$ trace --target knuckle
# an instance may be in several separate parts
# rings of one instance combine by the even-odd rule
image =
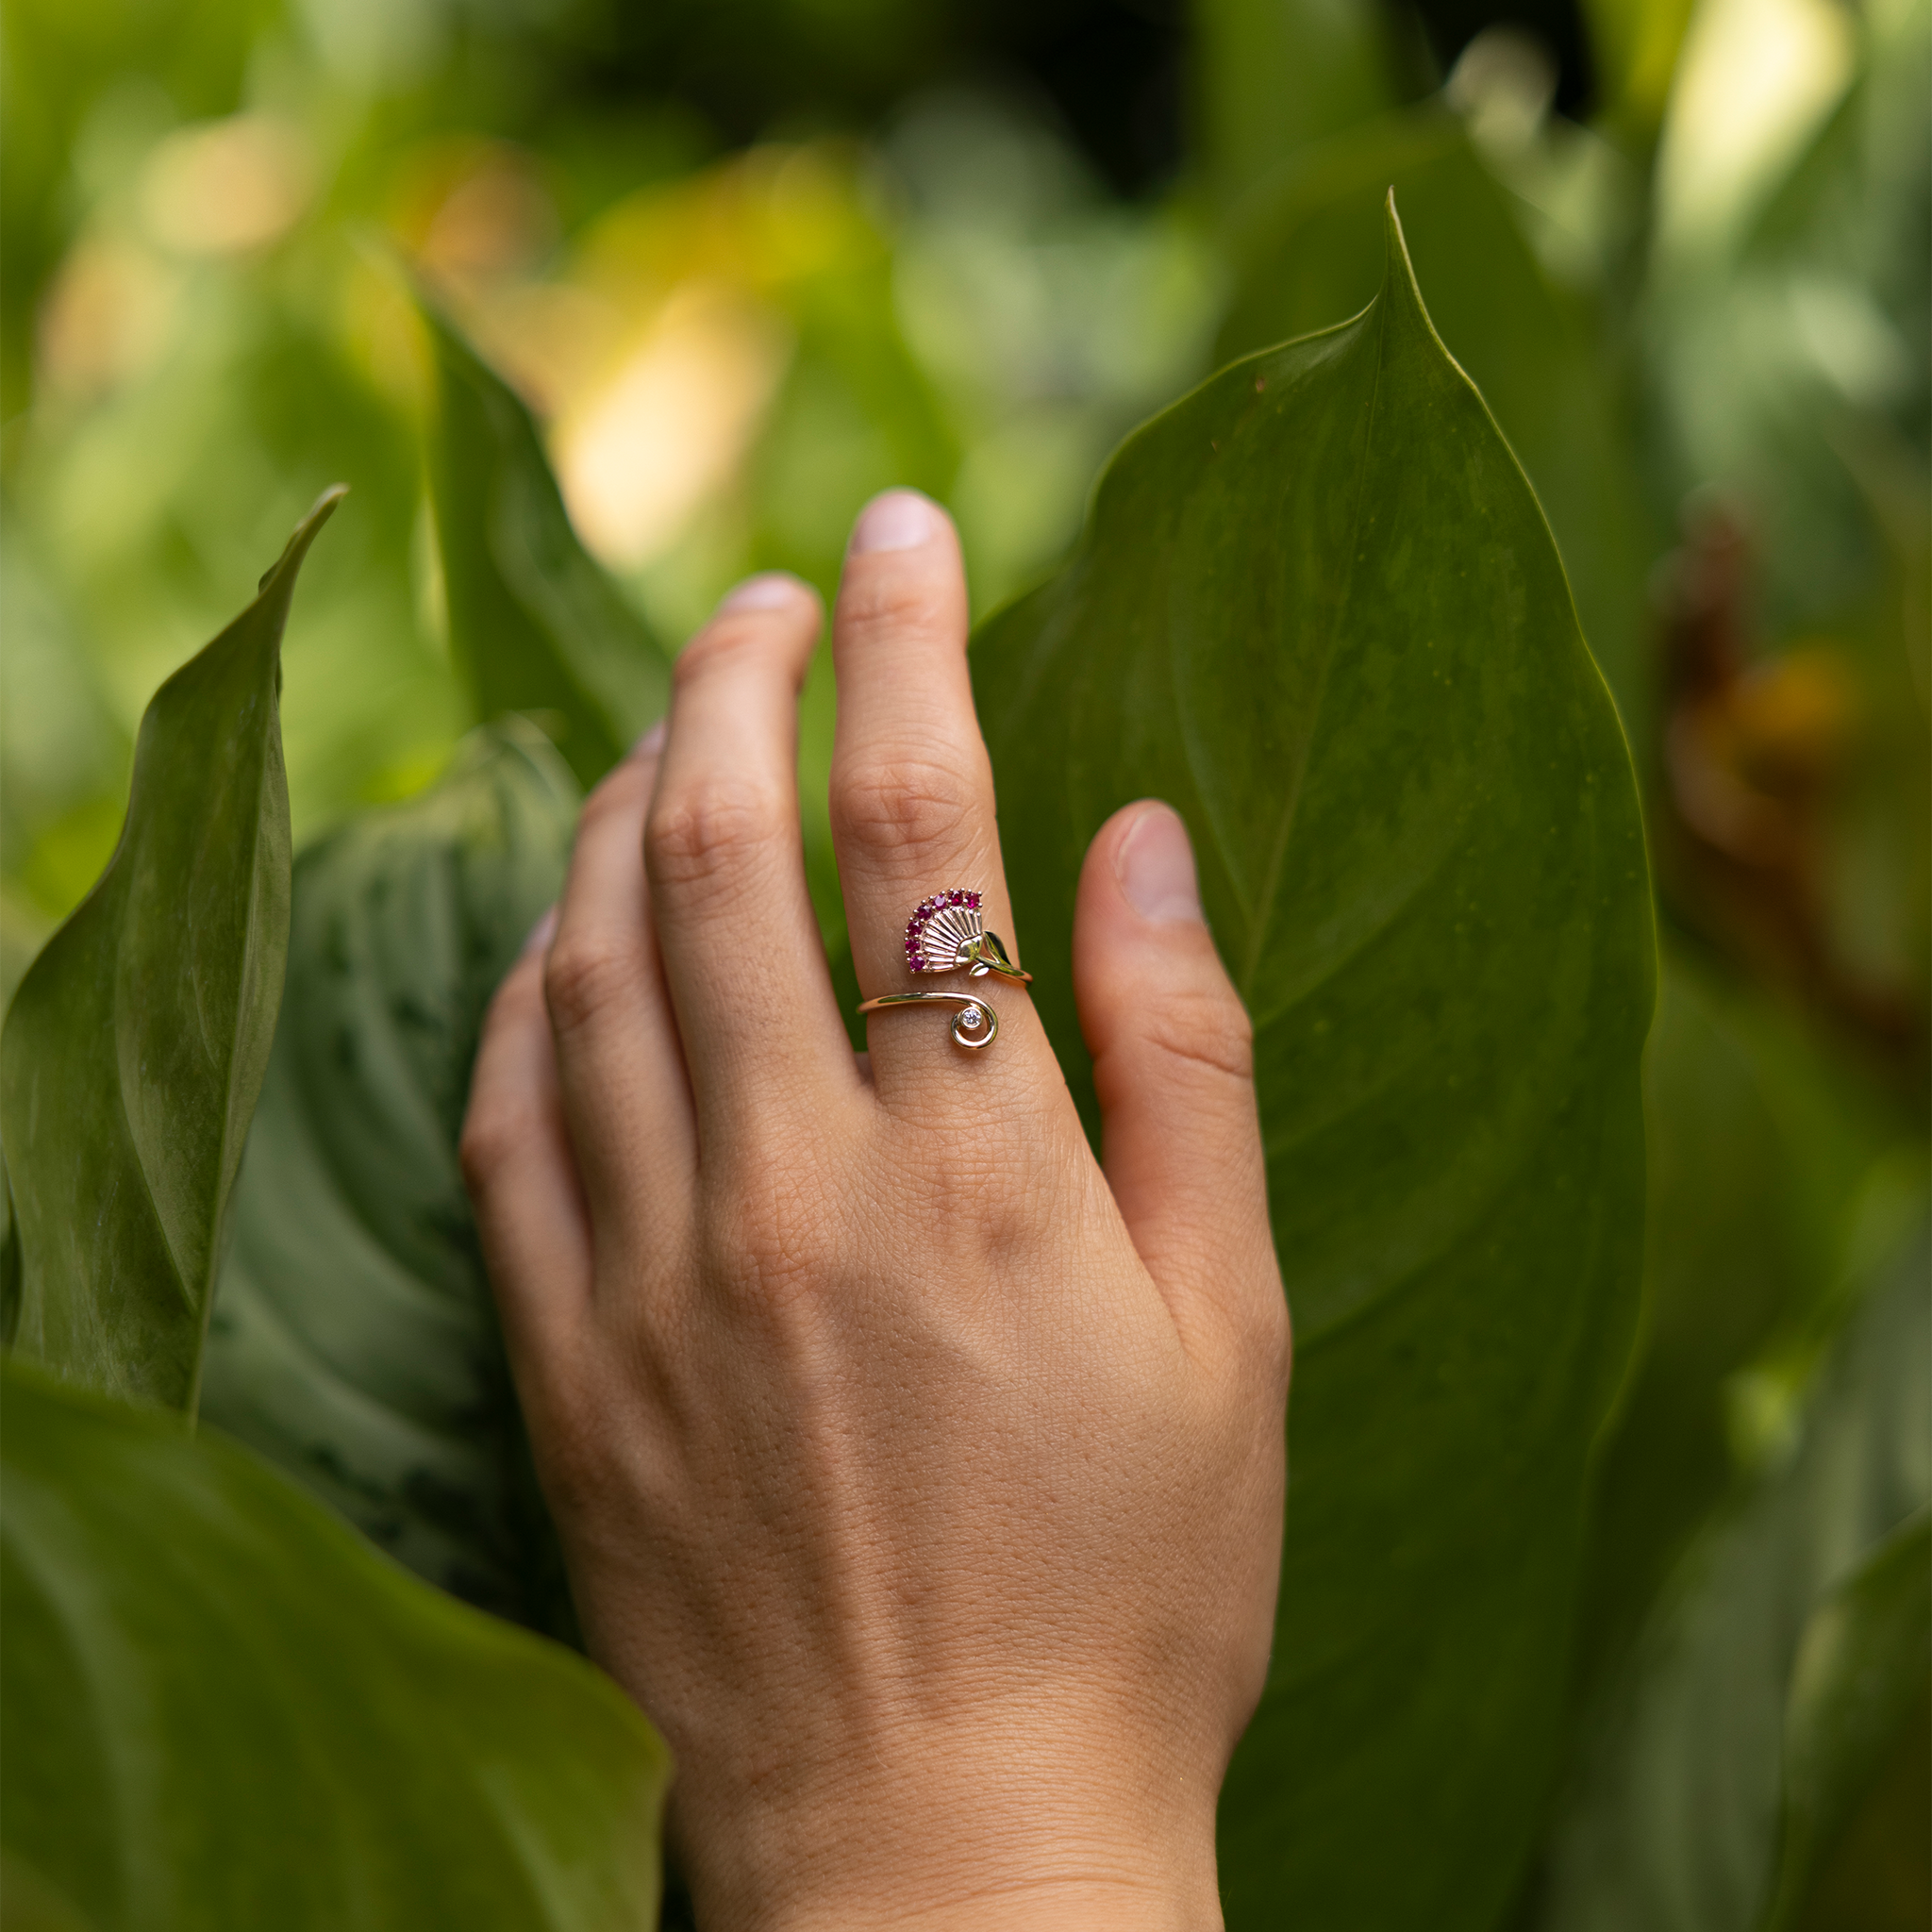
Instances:
[[[468,1191],[474,1195],[488,1191],[500,1174],[509,1167],[521,1151],[523,1137],[516,1121],[495,1107],[473,1107],[464,1120],[458,1145],[459,1167]]]
[[[614,1005],[635,995],[638,965],[627,952],[607,941],[564,938],[553,947],[544,971],[544,995],[551,1020],[558,1032],[567,1034],[607,1013]]]
[[[1166,1000],[1151,1004],[1143,1018],[1143,1039],[1159,1055],[1186,1072],[1209,1071],[1246,1086],[1253,1083],[1253,1025],[1245,1008],[1229,991],[1174,991]]]
[[[957,611],[944,584],[926,572],[898,568],[849,571],[841,588],[839,612],[841,631],[860,638],[943,638],[957,626]]]
[[[835,836],[853,850],[871,858],[891,858],[905,852],[961,851],[974,841],[980,810],[976,789],[955,769],[932,761],[904,760],[870,766],[844,775],[835,791],[832,804]]]
[[[808,1189],[801,1187],[781,1162],[740,1161],[728,1200],[712,1223],[719,1248],[717,1275],[768,1310],[811,1301],[827,1277],[824,1204]]]
[[[612,820],[634,816],[640,811],[645,800],[646,772],[635,759],[625,758],[611,770],[588,794],[581,808],[580,821],[585,825],[605,824]]]
[[[787,813],[784,802],[768,790],[728,776],[715,776],[681,787],[675,794],[660,801],[648,821],[645,836],[646,858],[654,883],[675,887],[702,882],[722,869],[777,841],[786,830]]]
[[[1273,1284],[1257,1298],[1254,1343],[1258,1361],[1266,1373],[1271,1391],[1285,1400],[1291,1377],[1292,1358],[1291,1321],[1286,1297],[1277,1282]]]
[[[708,678],[750,663],[759,664],[773,654],[774,631],[769,612],[723,615],[714,619],[681,650],[673,665],[673,686],[675,691],[686,691]]]

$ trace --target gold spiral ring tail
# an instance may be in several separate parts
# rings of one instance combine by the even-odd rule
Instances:
[[[956,1045],[974,1052],[992,1045],[1000,1027],[996,1011],[986,1000],[971,993],[941,991],[921,991],[882,995],[863,1001],[857,1009],[861,1015],[890,1008],[935,1004],[958,1007],[950,1030]]]

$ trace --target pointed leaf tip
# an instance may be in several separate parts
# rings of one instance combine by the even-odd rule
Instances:
[[[293,573],[299,567],[315,537],[349,491],[350,485],[336,482],[325,489],[293,530],[276,562],[258,579],[258,593],[265,592],[278,575]]]
[[[1385,289],[1406,288],[1417,310],[1426,315],[1426,308],[1422,297],[1396,203],[1395,186],[1391,183],[1387,191],[1384,203],[1386,255]]]

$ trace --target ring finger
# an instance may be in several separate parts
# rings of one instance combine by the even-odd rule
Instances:
[[[919,492],[901,490],[875,498],[860,515],[848,549],[833,627],[840,704],[829,804],[858,983],[867,997],[922,991],[981,995],[998,1015],[999,1041],[986,1060],[1040,1074],[1054,1065],[1023,988],[1002,977],[908,971],[907,922],[936,893],[976,892],[984,925],[1011,944],[1012,929],[1000,854],[991,773],[974,712],[966,658],[967,602],[957,537],[945,514]],[[951,1030],[957,1006],[927,1014],[916,1009],[874,1013],[868,1031],[873,1076],[880,1100],[895,1112],[953,1109],[980,1056],[961,1051]]]

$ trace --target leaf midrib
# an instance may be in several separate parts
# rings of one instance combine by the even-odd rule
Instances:
[[[1359,560],[1357,549],[1385,353],[1389,293],[1387,283],[1375,305],[1377,336],[1374,377],[1359,463],[1342,592],[1322,658],[1320,675],[1300,757],[1291,775],[1280,823],[1257,900],[1237,985],[1244,1005],[1252,1009],[1254,982],[1275,902],[1315,741],[1339,639],[1350,607]]]

